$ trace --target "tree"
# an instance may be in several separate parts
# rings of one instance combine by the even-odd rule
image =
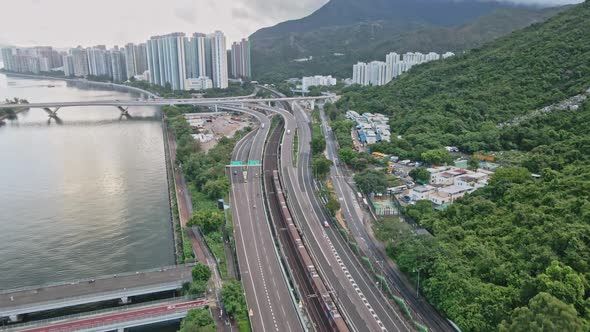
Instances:
[[[225,178],[219,178],[219,179],[207,181],[203,188],[203,192],[210,198],[215,199],[221,198],[227,194],[229,190],[229,181]]]
[[[326,207],[332,216],[335,216],[337,211],[339,210],[341,206],[338,200],[337,200],[331,195],[330,195],[326,204]]]
[[[192,282],[188,282],[183,285],[183,293],[187,295],[191,295],[200,296],[204,295],[207,290],[207,282],[205,281],[194,281]]]
[[[445,149],[436,149],[434,150],[429,150],[422,153],[421,157],[424,162],[431,164],[439,164],[437,165],[446,164],[451,164],[454,160],[450,152]]]
[[[225,220],[223,213],[221,211],[214,209],[202,209],[193,214],[193,215],[187,224],[189,226],[199,226],[199,227],[203,233],[207,234],[218,231],[220,227],[224,224]]]
[[[202,281],[207,282],[210,278],[212,274],[212,273],[210,269],[207,265],[203,264],[198,264],[193,268],[192,273],[193,281]]]
[[[232,281],[224,284],[221,291],[222,301],[228,314],[234,316],[246,313],[246,303],[241,284],[239,281]]]
[[[352,166],[355,171],[362,171],[366,170],[368,166],[368,162],[366,158],[354,158],[351,162]]]
[[[570,303],[582,306],[583,305],[585,290],[584,284],[586,283],[582,275],[579,274],[569,266],[563,266],[557,261],[552,261],[550,266],[545,271],[545,273],[539,275],[537,278],[539,285],[538,287],[540,291],[546,292],[566,303]]]
[[[419,168],[415,168],[413,169],[409,172],[409,176],[413,179],[418,182],[419,181],[423,183],[428,183],[430,180],[430,173],[426,168],[420,167]]]
[[[478,170],[480,164],[480,160],[478,158],[474,157],[470,157],[468,161],[468,169],[472,170],[473,171],[477,171],[477,168]]]
[[[352,148],[347,147],[340,149],[338,152],[340,160],[346,164],[350,165],[352,161],[356,158],[357,158],[357,154]]]
[[[384,173],[372,170],[367,170],[363,172],[354,176],[354,179],[359,189],[366,194],[377,193],[383,193],[387,188],[387,184],[388,184],[386,175]]]
[[[323,154],[313,158],[312,163],[312,168],[314,173],[316,177],[320,179],[324,179],[330,171],[330,168],[333,164],[331,160],[328,160]]]
[[[187,316],[183,320],[179,332],[211,332],[215,331],[215,323],[208,309],[192,309],[188,311]]]
[[[538,332],[569,331],[574,332],[583,331],[587,328],[573,306],[565,303],[545,292],[540,292],[530,300],[528,306],[517,308],[512,313],[510,322],[505,320],[500,324],[499,329],[502,332]]]
[[[325,150],[326,146],[326,143],[323,137],[324,136],[317,136],[312,139],[310,143],[312,151],[314,155],[321,153]]]

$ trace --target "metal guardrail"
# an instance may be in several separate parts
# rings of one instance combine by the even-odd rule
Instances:
[[[120,307],[104,309],[83,313],[69,315],[36,321],[5,326],[0,326],[0,331],[9,331],[18,330],[29,327],[38,327],[69,320],[81,319],[113,313],[121,313],[146,308],[168,303],[173,304],[187,301],[200,299],[207,300],[206,298],[200,298],[196,296],[184,296],[175,298],[172,300],[169,299],[146,302],[139,304],[128,305]],[[188,310],[185,308],[178,308],[175,312],[182,310]],[[151,317],[155,317],[157,315],[151,315]],[[110,321],[111,324],[114,321]]]
[[[123,277],[137,274],[138,273],[146,273],[164,271],[186,267],[192,267],[196,265],[195,263],[187,263],[189,264],[167,266],[138,271],[119,273],[121,274],[113,274],[105,275],[89,278],[78,279],[67,281],[63,281],[45,284],[42,285],[26,286],[18,288],[4,290],[0,290],[0,294],[6,294],[40,289],[60,286],[69,285],[73,283],[80,283],[87,282],[93,280],[100,280],[111,279],[115,277]]]

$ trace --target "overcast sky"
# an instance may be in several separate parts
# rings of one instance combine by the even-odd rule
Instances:
[[[114,45],[121,45],[127,42],[143,42],[153,35],[179,31],[187,33],[198,32],[208,33],[218,29],[224,31],[230,42],[248,36],[260,28],[273,25],[285,20],[304,17],[322,6],[327,0],[1,0],[2,10],[0,17],[0,44],[12,44],[21,46],[40,45],[59,47],[67,47],[79,45],[90,46],[99,44]],[[522,3],[547,4],[555,5],[559,4],[578,3],[583,0],[507,0]]]

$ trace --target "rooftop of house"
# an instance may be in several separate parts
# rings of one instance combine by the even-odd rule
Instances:
[[[452,195],[459,194],[468,191],[468,189],[462,188],[458,186],[452,185],[453,186],[449,186],[438,189],[439,194],[440,193],[444,193]]]
[[[419,193],[423,193],[431,191],[435,188],[434,187],[427,185],[422,185],[420,186],[414,187],[412,190]]]

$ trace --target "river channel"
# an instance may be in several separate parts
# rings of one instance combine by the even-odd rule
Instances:
[[[0,127],[0,290],[25,286],[140,270],[174,264],[174,256],[162,128],[159,109],[148,107],[129,108],[130,118],[121,117],[119,109],[112,107],[73,107],[59,110],[57,119],[50,119],[42,109],[33,109],[20,113],[17,120],[13,120]],[[65,82],[8,77],[0,73],[0,99],[19,97],[34,102],[48,101],[119,100],[139,98],[137,94],[87,87],[78,87]]]

